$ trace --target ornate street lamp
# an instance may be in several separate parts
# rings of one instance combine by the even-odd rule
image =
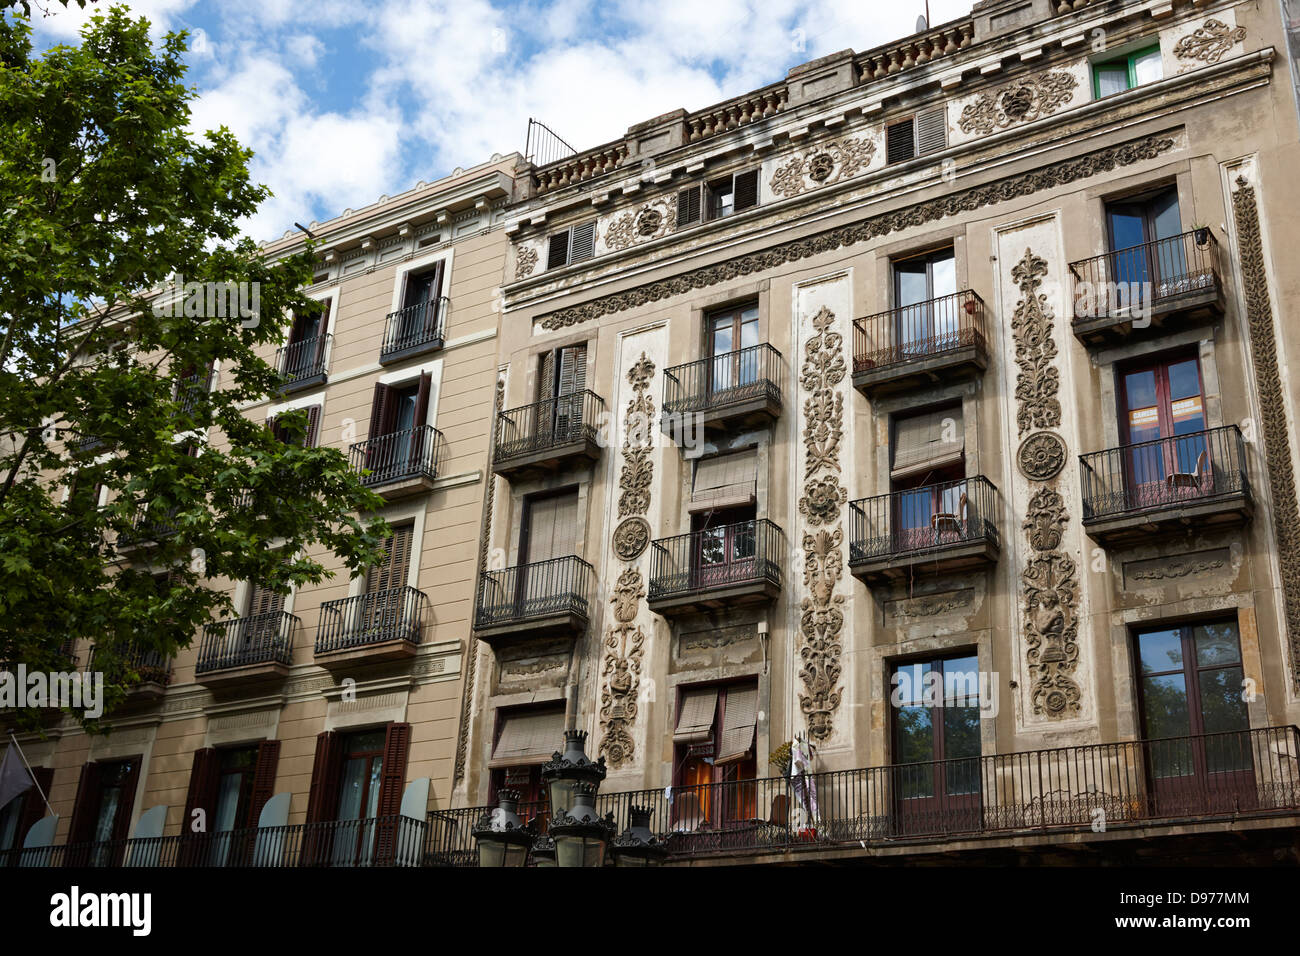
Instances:
[[[556,848],[554,840],[548,835],[544,834],[537,837],[530,850],[529,858],[536,867],[556,867]]]
[[[582,730],[565,730],[564,751],[555,753],[552,759],[542,766],[541,779],[549,794],[549,803],[552,814],[571,808],[573,786],[579,783],[591,784],[594,793],[606,776],[605,757],[601,757],[595,762],[586,755],[584,746],[587,733]]]
[[[661,865],[668,854],[668,849],[653,834],[648,826],[654,810],[650,807],[629,806],[630,824],[627,829],[612,841],[611,850],[616,867],[648,867]]]
[[[519,794],[515,791],[503,790],[498,793],[499,806],[481,818],[471,831],[471,837],[477,841],[480,867],[522,867],[526,865],[529,848],[533,843],[535,835],[531,828],[525,825],[517,814]]]
[[[603,820],[597,813],[594,803],[596,786],[587,782],[575,782],[570,791],[571,805],[568,809],[553,810],[548,833],[554,841],[557,865],[561,867],[599,867],[603,865],[606,850],[615,828],[613,813],[608,814]]]

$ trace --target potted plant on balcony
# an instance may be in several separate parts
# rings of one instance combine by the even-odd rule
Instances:
[[[1206,225],[1202,224],[1198,224],[1193,227],[1194,239],[1198,247],[1204,247],[1208,245],[1210,234],[1210,228]]]

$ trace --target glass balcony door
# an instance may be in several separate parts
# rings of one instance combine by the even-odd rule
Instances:
[[[960,320],[956,300],[943,298],[956,295],[957,289],[954,252],[949,249],[894,262],[894,303],[896,315],[896,341],[904,358],[923,355],[949,347],[955,343],[960,331]]]
[[[1199,362],[1194,356],[1127,370],[1122,374],[1122,426],[1127,447],[1125,465],[1129,507],[1138,508],[1206,494],[1213,490],[1213,465],[1204,433],[1207,427]]]
[[[758,380],[757,351],[748,351],[759,344],[759,311],[756,305],[742,309],[736,309],[709,316],[709,345],[710,355],[708,391],[710,395],[754,384]]]

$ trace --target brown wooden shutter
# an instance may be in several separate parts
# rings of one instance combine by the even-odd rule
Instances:
[[[142,756],[126,758],[130,765],[129,771],[121,786],[121,793],[115,817],[111,836],[112,840],[123,840],[128,839],[133,808],[142,760]]]
[[[367,573],[367,593],[373,593],[378,591],[407,586],[410,556],[413,538],[413,523],[394,529],[394,533],[386,542],[384,560],[379,564],[372,566]]]
[[[52,768],[38,767],[32,769],[32,774],[37,786],[28,790],[26,793],[17,835],[17,845],[20,849],[30,828],[45,816],[47,808],[46,801],[51,791],[54,772]]]
[[[308,800],[307,823],[319,823],[333,820],[337,812],[340,780],[342,770],[343,738],[335,731],[326,731],[318,734]]]
[[[554,396],[555,382],[555,351],[549,351],[539,355],[539,367],[536,394],[536,401],[540,402],[548,400]]]
[[[755,169],[736,174],[733,187],[734,193],[734,210],[738,211],[754,207],[758,204],[758,169]]]
[[[946,110],[942,106],[918,114],[916,118],[916,131],[917,155],[925,155],[943,150],[947,145]]]
[[[376,862],[383,864],[392,862],[402,834],[402,821],[390,819],[399,816],[405,786],[411,730],[411,724],[392,721],[387,726],[379,795],[376,812],[379,823],[377,829]]]
[[[551,235],[549,239],[547,265],[548,269],[562,267],[568,263],[569,231],[565,231]]]
[[[369,436],[373,438],[387,433],[388,421],[392,406],[391,396],[392,390],[389,386],[377,383],[375,386],[369,427]]]
[[[676,227],[680,228],[697,223],[701,220],[701,185],[696,185],[678,192],[678,210]]]
[[[82,768],[77,789],[67,842],[71,844],[88,842],[93,835],[99,800],[100,765],[89,761]]]
[[[327,299],[323,301],[323,306],[317,331],[317,338],[315,352],[315,363],[319,363],[324,359],[325,351],[326,335],[329,328],[332,300]]]
[[[272,417],[267,420],[267,426],[271,431],[276,440],[282,443],[286,441],[285,434],[283,428],[278,421],[278,417]]]
[[[418,428],[426,424],[427,420],[430,400],[432,373],[423,373],[419,378],[413,422],[413,427]]]
[[[306,408],[307,416],[307,428],[304,436],[303,447],[308,448],[317,447],[320,427],[320,419],[322,408],[319,404]]]
[[[247,616],[253,616],[281,612],[284,604],[284,595],[254,583],[250,588],[250,593]]]
[[[194,752],[181,831],[184,836],[192,833],[193,811],[197,809],[204,809],[206,816],[205,824],[211,828],[215,811],[219,781],[221,760],[219,751],[214,748],[204,748]]]
[[[905,120],[891,124],[886,127],[886,155],[887,163],[893,163],[907,160],[915,157],[915,117],[910,117]]]
[[[574,226],[571,231],[569,254],[568,262],[572,263],[592,258],[594,254],[595,228],[596,223],[594,219],[592,221]]]
[[[263,809],[274,793],[281,744],[279,740],[267,739],[259,743],[254,772],[247,818],[244,825],[248,827],[257,827]]]

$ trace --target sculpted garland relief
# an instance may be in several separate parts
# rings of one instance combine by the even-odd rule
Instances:
[[[1057,721],[1079,713],[1082,694],[1074,675],[1078,666],[1078,582],[1075,562],[1062,548],[1069,518],[1063,497],[1049,485],[1040,485],[1030,498],[1022,529],[1028,538],[1029,556],[1021,573],[1026,660],[1031,679],[1030,696],[1033,713]],[[1059,372],[1052,362],[1058,352],[1053,338],[1054,316],[1045,294],[1039,291],[1048,270],[1047,261],[1028,250],[1010,274],[1021,292],[1011,324],[1015,342],[1015,357],[1020,370],[1015,391],[1019,432],[1060,427]],[[1062,468],[1068,451],[1063,440],[1051,431],[1036,431],[1022,444],[1018,457],[1021,470],[1028,478],[1043,481],[1053,478]]]
[[[640,600],[645,597],[644,579],[639,568],[629,563],[621,572],[611,598],[615,623],[609,628],[603,642],[605,648],[600,715],[602,734],[599,751],[615,769],[632,760],[636,751],[631,729],[637,715],[637,693],[646,634],[636,622]],[[646,550],[651,532],[645,517],[650,507],[653,470],[651,451],[655,405],[650,390],[656,364],[643,352],[626,377],[634,392],[625,412],[618,517],[623,519],[614,532],[611,543],[616,556],[622,561],[632,562]]]
[[[1107,148],[1028,173],[1011,176],[863,220],[712,265],[684,271],[675,276],[550,313],[540,320],[541,329],[557,330],[759,272],[951,216],[984,208],[1160,156],[1175,147],[1176,141],[1168,136],[1150,136],[1124,144]]]
[[[798,508],[815,531],[803,535],[801,545],[804,557],[803,583],[806,594],[801,603],[800,636],[801,667],[799,675],[806,691],[798,696],[812,738],[825,741],[834,732],[833,717],[843,694],[839,685],[844,596],[835,592],[843,573],[841,507],[849,495],[839,481],[841,470],[839,454],[843,430],[843,394],[836,389],[846,378],[842,335],[835,330],[835,315],[824,306],[811,320],[815,334],[806,341],[799,383],[807,394],[804,401],[805,486]]]
[[[968,133],[988,134],[1020,123],[1029,122],[1051,114],[1072,101],[1079,81],[1073,74],[1061,71],[1054,71],[1025,78],[993,92],[985,92],[964,108],[957,123],[962,131]]]
[[[1174,55],[1180,59],[1188,59],[1199,60],[1207,64],[1215,64],[1236,44],[1244,40],[1247,32],[1244,27],[1231,28],[1221,20],[1211,18],[1191,34],[1182,38],[1174,48]]]
[[[636,209],[627,211],[616,217],[606,229],[604,240],[606,247],[612,251],[624,249],[634,244],[663,236],[675,229],[677,210],[675,200],[658,199],[644,204]]]

